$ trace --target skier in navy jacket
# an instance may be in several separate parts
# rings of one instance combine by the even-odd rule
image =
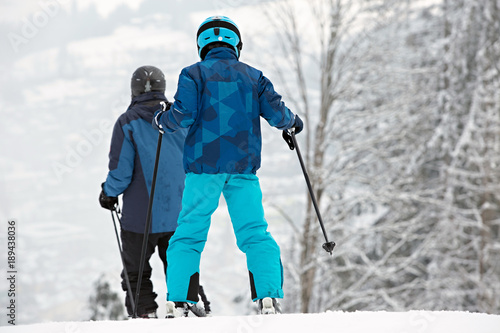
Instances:
[[[282,269],[279,246],[268,231],[262,204],[262,194],[256,172],[260,167],[262,142],[260,126],[261,117],[267,120],[270,125],[282,130],[294,128],[297,134],[303,129],[302,121],[287,108],[281,100],[281,96],[275,92],[272,83],[258,70],[238,60],[242,45],[239,31],[235,23],[227,17],[215,16],[207,19],[199,26],[197,40],[201,61],[183,69],[180,73],[175,101],[169,108],[157,113],[152,126],[170,133],[188,127],[184,150],[184,168],[186,172],[186,181],[178,227],[167,251],[169,263],[167,270],[167,317],[176,317],[182,315],[182,309],[195,307],[198,297],[197,293],[200,271],[200,259],[207,237],[212,213],[216,210],[221,193],[225,196],[239,249],[246,254],[251,290],[251,298],[258,303],[261,313],[279,313],[278,299],[283,297],[282,282]]]
[[[160,102],[168,102],[164,94],[165,88],[165,79],[161,70],[152,66],[142,66],[134,72],[131,80],[132,100],[126,112],[121,115],[116,122],[113,131],[109,156],[109,170],[106,181],[102,185],[102,191],[99,198],[102,207],[112,210],[118,202],[117,197],[123,193],[123,206],[121,222],[121,237],[125,262],[133,294],[135,297],[139,270],[141,251],[156,152],[158,132],[151,128],[151,122]],[[149,261],[156,247],[166,272],[167,265],[166,252],[169,241],[177,226],[177,219],[180,211],[185,174],[182,165],[182,155],[186,131],[179,131],[175,133],[163,135],[157,180],[158,186],[156,191],[152,214],[152,221],[144,268],[137,314],[141,317],[155,317],[158,306],[155,301],[156,296],[150,279],[152,270]],[[125,300],[128,313],[132,315],[133,306],[128,295]],[[125,280],[122,271],[122,289],[127,292]]]

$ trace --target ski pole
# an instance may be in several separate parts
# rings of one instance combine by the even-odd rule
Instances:
[[[332,241],[329,241],[327,235],[318,206],[308,175],[301,153],[297,142],[295,136],[295,132],[293,129],[287,134],[290,134],[292,142],[289,142],[289,140],[286,140],[292,150],[295,148],[297,153],[300,164],[304,175],[310,196],[317,215],[320,226],[324,236],[326,242],[322,246],[324,250],[332,255],[332,252],[336,244]]]
[[[199,295],[204,305],[204,309],[206,314],[209,314],[211,311],[210,304],[202,286],[203,285],[199,285]]]
[[[121,226],[121,220],[118,214],[119,214],[116,207],[112,210],[111,209],[111,214],[113,222],[118,245],[122,262],[123,268],[123,275],[124,273],[127,289],[127,291],[130,298],[130,301],[132,305],[133,313],[135,313],[135,305],[134,298],[126,266],[125,260],[123,256],[122,245],[121,247],[120,239],[119,237],[115,219],[113,212],[115,213],[118,220]],[[119,207],[118,205],[118,209],[119,211]]]
[[[137,318],[137,311],[142,281],[143,271],[145,262],[146,250],[151,226],[152,212],[152,208],[154,197],[156,181],[157,174],[160,154],[162,139],[163,131],[160,131],[158,137],[157,148],[154,167],[148,207],[143,240],[141,255],[139,270],[135,301],[134,312],[133,318]]]

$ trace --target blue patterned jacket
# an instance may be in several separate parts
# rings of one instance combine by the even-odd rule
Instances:
[[[240,174],[255,174],[260,167],[262,141],[260,123],[260,117],[265,118],[270,125],[282,130],[293,127],[295,115],[283,104],[280,94],[276,93],[271,82],[258,70],[238,60],[235,51],[228,48],[220,47],[211,50],[204,60],[183,69],[179,77],[178,86],[174,104],[169,110],[159,117],[159,123],[167,131],[173,132],[181,128],[189,128],[184,147],[184,168],[186,172],[215,174],[219,173]]]
[[[158,139],[158,133],[151,126],[154,111],[158,109],[160,101],[166,101],[164,94],[156,92],[148,92],[133,98],[128,110],[119,117],[115,124],[113,131],[109,156],[109,171],[103,189],[106,195],[113,197],[123,194],[122,225],[123,230],[139,233],[144,233],[145,225]],[[177,226],[177,220],[181,207],[181,203],[184,186],[185,173],[182,164],[182,156],[186,130],[163,134],[158,170],[156,191],[152,214],[151,233],[173,232]]]

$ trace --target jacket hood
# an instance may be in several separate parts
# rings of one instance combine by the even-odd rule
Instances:
[[[139,117],[147,121],[147,122],[151,122],[153,118],[155,111],[160,110],[160,102],[164,101],[166,102],[167,100],[164,94],[159,92],[147,92],[133,98],[127,112],[135,113]]]

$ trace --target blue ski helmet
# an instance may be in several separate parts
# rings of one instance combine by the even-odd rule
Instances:
[[[236,24],[230,19],[224,16],[213,16],[206,19],[200,26],[197,33],[197,42],[199,55],[202,60],[204,59],[209,50],[206,46],[213,43],[219,42],[229,44],[236,52],[238,58],[239,58],[242,45],[240,33]]]

